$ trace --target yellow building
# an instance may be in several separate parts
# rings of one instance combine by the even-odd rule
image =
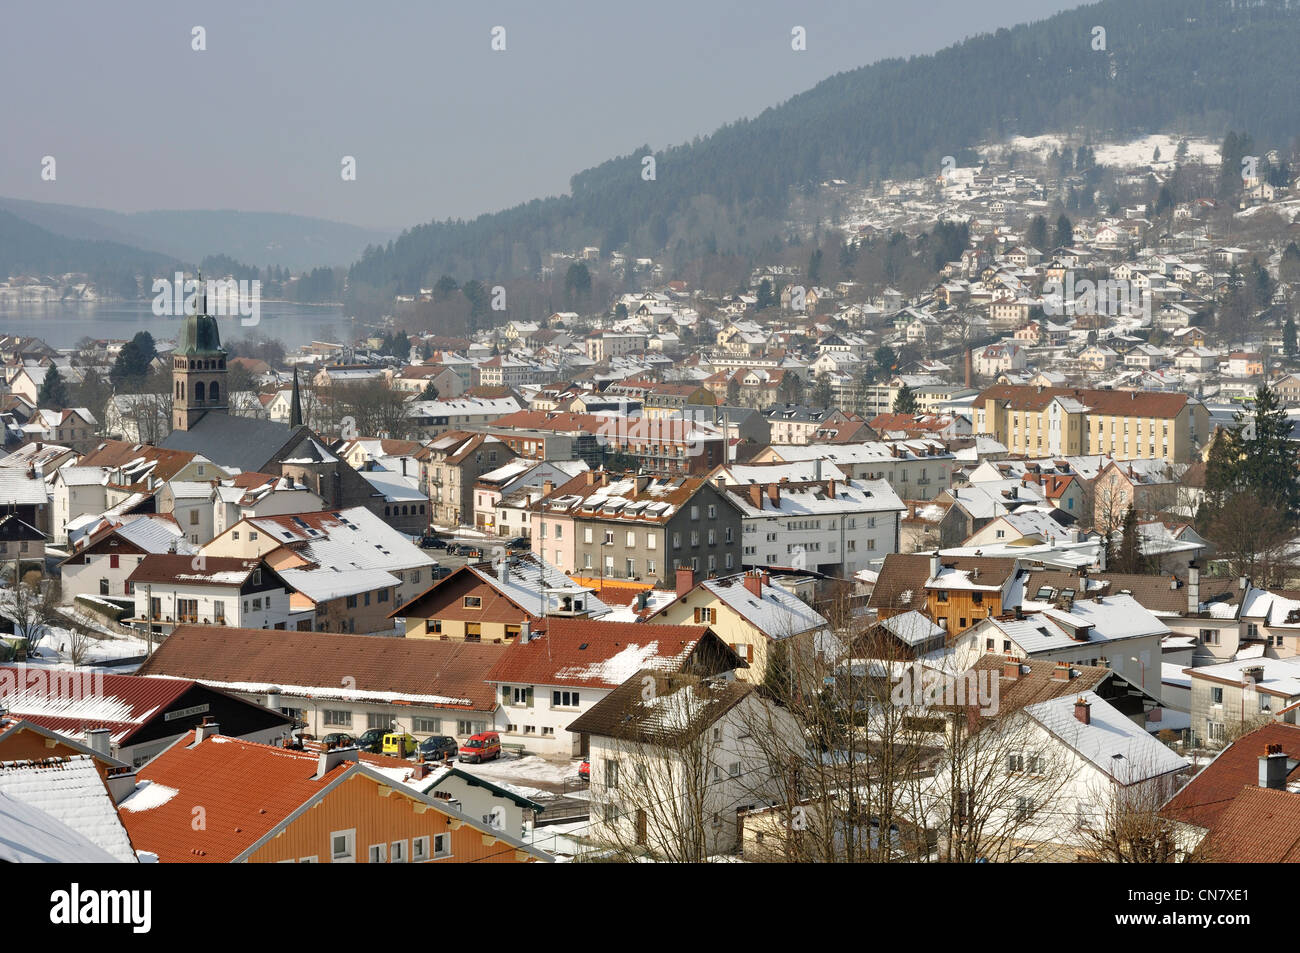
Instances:
[[[1157,392],[1052,388],[1001,384],[984,390],[975,401],[976,432],[993,436],[1013,453],[1031,456],[1108,454],[1118,460],[1160,458],[1173,462],[1190,462],[1209,435],[1209,412],[1201,402],[1185,394]]]

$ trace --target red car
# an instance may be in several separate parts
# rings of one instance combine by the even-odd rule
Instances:
[[[499,757],[501,753],[501,746],[499,734],[493,731],[475,734],[465,741],[459,748],[458,760],[462,762],[479,763]]]
[[[578,769],[578,775],[581,780],[590,783],[590,764],[588,760],[584,760],[580,765]]]

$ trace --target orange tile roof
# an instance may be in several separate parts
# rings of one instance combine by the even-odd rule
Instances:
[[[137,783],[146,781],[178,792],[162,803],[144,810],[132,810],[130,801],[137,797],[144,803],[160,800],[144,789],[119,806],[119,813],[136,848],[156,853],[161,863],[230,862],[351,768],[352,762],[342,762],[316,781],[318,754],[288,750],[221,736],[209,738],[194,747],[192,731],[137,772]],[[194,830],[194,807],[202,806],[205,822],[201,830]]]

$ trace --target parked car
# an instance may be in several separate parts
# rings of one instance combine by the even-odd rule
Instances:
[[[479,733],[472,736],[459,748],[459,762],[478,763],[499,757],[501,753],[501,745],[499,735],[496,731]]]
[[[454,758],[458,755],[460,746],[456,740],[449,736],[430,736],[419,744],[417,752],[422,755],[426,761],[441,761],[447,758]]]
[[[403,758],[414,754],[418,746],[417,740],[410,733],[398,732],[391,732],[383,735],[382,754]]]
[[[328,734],[321,739],[321,743],[326,747],[349,747],[357,744],[357,739],[348,733],[339,732]]]
[[[419,542],[420,547],[426,549],[448,549],[448,544],[446,540],[439,536],[426,534],[422,536]]]
[[[356,740],[357,745],[361,750],[373,753],[380,753],[382,749],[383,739],[390,729],[384,728],[372,728],[362,733]]]
[[[531,549],[531,543],[528,537],[520,536],[510,539],[506,544],[507,549],[516,550],[527,550]]]
[[[580,765],[578,769],[578,775],[580,780],[590,783],[590,765],[589,760],[584,760]]]

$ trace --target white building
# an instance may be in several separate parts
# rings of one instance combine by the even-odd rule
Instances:
[[[781,482],[734,484],[727,487],[731,502],[742,512],[742,565],[777,566],[811,570],[846,578],[873,561],[898,550],[901,517],[907,508],[886,481],[829,480],[797,483]]]

